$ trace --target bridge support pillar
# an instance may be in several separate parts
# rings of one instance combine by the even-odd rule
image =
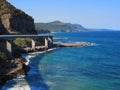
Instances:
[[[52,47],[53,43],[53,37],[45,37],[45,47],[49,48]]]
[[[6,47],[9,53],[12,55],[12,40],[6,40]]]
[[[32,39],[32,49],[35,49],[35,41],[36,40]]]
[[[48,37],[43,38],[45,39],[44,43],[45,41],[45,47],[48,48]]]

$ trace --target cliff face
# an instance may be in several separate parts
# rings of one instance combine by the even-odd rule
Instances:
[[[16,8],[8,2],[5,0],[0,0],[0,31],[1,35],[2,33],[6,34],[10,33],[8,34],[36,34],[34,23],[34,19],[30,16],[26,14],[22,11]]]
[[[0,19],[0,34],[2,34],[7,33],[8,35],[8,33],[6,29],[4,27]]]

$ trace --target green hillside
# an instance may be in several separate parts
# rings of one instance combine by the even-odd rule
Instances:
[[[60,21],[52,21],[54,22],[44,23],[35,23],[35,29],[39,31],[40,30],[48,30],[52,32],[77,32],[86,31],[86,29],[82,26],[78,24],[65,23]]]

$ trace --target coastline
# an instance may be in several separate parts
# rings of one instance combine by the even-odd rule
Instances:
[[[25,77],[30,70],[30,65],[29,67],[30,59],[31,58],[33,57],[28,56],[27,58],[27,54],[42,53],[49,52],[56,49],[60,47],[76,47],[81,46],[79,47],[88,46],[92,45],[92,43],[84,42],[85,43],[81,42],[78,42],[80,43],[76,42],[74,43],[70,43],[64,44],[66,43],[62,44],[64,43],[60,44],[53,44],[52,48],[46,49],[48,50],[44,49],[45,50],[41,49],[43,50],[39,49],[34,51],[35,50],[30,51],[26,53],[21,53],[21,57],[22,56],[20,61],[15,63],[19,65],[19,66],[18,65],[19,69],[15,68],[14,68],[16,71],[17,72],[15,76],[13,75],[14,71],[13,73],[11,69],[11,71],[8,75],[10,74],[10,76],[6,76],[4,77],[5,81],[4,80],[3,86],[3,88],[7,81],[8,82],[10,81],[8,80],[20,79],[22,76],[22,78]],[[19,70],[20,69],[21,69],[26,72],[23,73],[20,73]],[[23,59],[24,63],[23,61],[21,65],[20,63],[20,66],[19,64]],[[24,68],[22,67],[24,64]]]
[[[10,87],[9,89],[9,85],[7,86],[6,87],[7,83],[11,82],[10,83],[15,80],[22,80],[27,76],[25,75],[20,75],[20,76],[7,81],[7,82],[4,86],[3,84],[2,90],[8,90],[6,89],[13,90],[20,89],[25,90],[23,89],[27,90],[31,90],[29,86],[17,87]],[[26,59],[26,63],[25,64],[30,67],[29,65],[31,57],[32,58],[36,56],[32,56],[30,55],[36,54],[40,54],[48,52],[50,52],[57,49],[58,48],[51,48],[49,49],[44,51],[32,52],[24,54],[22,54],[22,58],[25,58]],[[27,72],[28,73],[30,70]]]
[[[35,50],[25,51],[23,53],[18,51],[20,53],[16,53],[20,55],[20,57],[19,58],[15,58],[13,62],[12,63],[12,67],[11,67],[7,69],[6,70],[6,74],[5,74],[1,77],[0,78],[0,88],[2,88],[6,83],[7,82],[11,80],[16,79],[21,77],[25,77],[30,70],[30,65],[29,67],[30,58],[32,57],[26,57],[27,54],[42,53],[48,52],[53,50],[57,48],[51,48],[47,50],[46,49],[42,50],[44,49],[40,50],[42,49]]]
[[[21,77],[21,74],[23,76],[27,75],[27,73],[30,69],[30,67],[24,63],[28,62],[26,61],[27,60],[21,57],[19,58],[15,58],[13,62],[11,63],[11,67],[10,67],[6,69],[6,73],[1,76],[0,79],[0,88],[4,85],[5,85],[7,81],[11,80],[18,77]]]

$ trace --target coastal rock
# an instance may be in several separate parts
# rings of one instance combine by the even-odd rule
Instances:
[[[30,69],[30,67],[25,64],[26,62],[26,60],[22,58],[16,58],[12,64],[11,65],[9,69],[6,69],[6,73],[0,76],[0,86],[4,85],[8,79],[9,80],[10,80],[14,78],[18,77],[22,75],[26,75],[27,73]]]
[[[10,69],[6,75],[14,77],[22,75],[26,75],[26,74],[29,70],[30,69],[29,66],[25,65],[26,61],[25,59],[21,58],[16,58],[12,64],[12,68]]]
[[[0,0],[0,33],[9,34],[6,32],[9,32],[11,34],[37,34],[36,30],[35,32],[34,20],[33,18],[22,11],[16,8],[8,2],[5,0]]]
[[[6,34],[7,33],[8,34],[7,30],[5,29],[0,19],[0,34]]]
[[[22,11],[16,8],[8,2],[5,0],[0,0],[0,35],[2,34],[6,35],[7,34],[37,34],[37,32],[35,30],[34,24],[34,20],[33,18]],[[4,54],[1,54],[1,56],[3,60],[0,61],[3,61],[0,64],[1,71],[0,72],[0,87],[4,84],[5,84],[6,81],[17,77],[21,75],[26,75],[30,68],[30,67],[26,65],[24,61],[26,61],[22,58],[21,57],[20,53],[16,53],[16,56],[12,58],[12,60],[14,59],[14,62],[11,62],[11,60],[10,56],[6,55],[9,54],[5,52],[6,49],[4,43],[5,45],[5,42],[1,40],[0,43],[1,47],[0,48],[0,52]],[[15,59],[13,58],[17,57],[17,59]],[[5,58],[6,59],[4,60],[4,57]],[[4,49],[5,47],[5,50]]]
[[[54,47],[72,47],[85,46],[91,46],[92,43],[88,42],[74,42],[72,43],[64,43],[54,44]]]

